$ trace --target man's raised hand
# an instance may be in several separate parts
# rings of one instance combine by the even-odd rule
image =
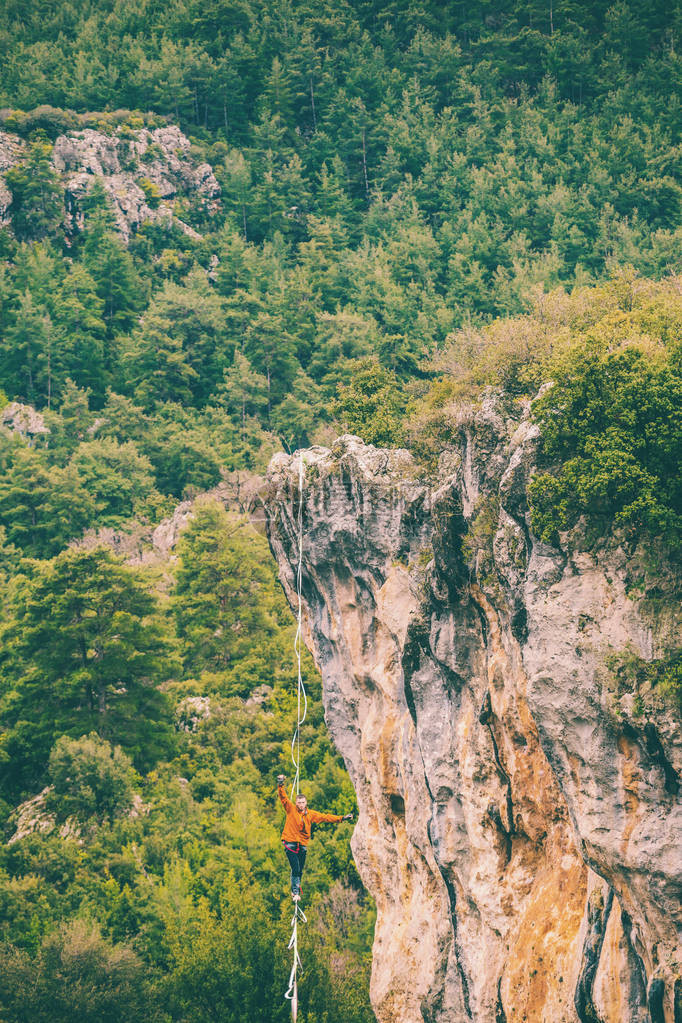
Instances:
[[[283,786],[285,782],[285,775],[281,774],[280,773],[277,777],[277,782],[278,786]]]

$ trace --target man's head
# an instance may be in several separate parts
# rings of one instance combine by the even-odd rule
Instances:
[[[302,794],[298,794],[295,801],[298,811],[302,813],[307,809],[307,801],[306,797]]]

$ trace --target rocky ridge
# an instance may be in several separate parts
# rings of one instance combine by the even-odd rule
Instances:
[[[54,786],[48,785],[35,796],[18,805],[9,818],[10,825],[14,827],[14,831],[7,839],[7,845],[10,846],[34,833],[51,834],[55,833],[61,838],[75,841],[82,845],[83,841],[82,835],[87,828],[72,815],[58,824],[56,812],[50,807],[50,797],[54,791]],[[151,806],[145,803],[139,793],[135,793],[125,815],[132,819],[149,813]]]
[[[32,406],[16,402],[9,402],[0,412],[0,428],[16,433],[32,444],[37,437],[49,435],[51,429],[46,425],[44,416]]]
[[[541,544],[532,534],[525,489],[535,466],[538,432],[527,413],[511,415],[500,399],[490,398],[477,410],[463,411],[451,450],[442,455],[437,479],[424,480],[408,452],[376,449],[351,436],[305,452],[303,593],[306,639],[323,674],[326,721],[354,782],[360,813],[352,847],[361,875],[377,904],[371,995],[379,1023],[510,1023],[523,1020],[547,1023],[681,1023],[680,934],[682,899],[682,734],[678,715],[658,694],[621,691],[609,664],[620,655],[651,660],[679,641],[679,606],[659,599],[656,610],[633,580],[635,556],[614,544],[589,552]],[[270,540],[287,596],[294,605],[299,456],[274,456],[266,496]]]
[[[199,234],[176,215],[176,201],[183,197],[202,202],[209,211],[216,209],[220,187],[209,164],[196,162],[191,155],[189,139],[175,125],[135,130],[123,127],[110,134],[88,128],[58,136],[52,150],[52,165],[59,176],[64,190],[64,228],[68,237],[83,227],[82,202],[96,180],[100,180],[111,201],[118,230],[126,241],[146,222],[174,225],[193,237],[200,238]],[[12,195],[2,174],[23,160],[27,147],[22,138],[0,130],[0,226],[11,223]]]
[[[107,547],[130,564],[143,565],[160,564],[175,556],[174,551],[182,532],[193,518],[196,501],[210,500],[221,504],[229,513],[249,521],[257,531],[262,533],[264,528],[259,496],[263,483],[262,477],[247,470],[236,470],[225,474],[218,485],[176,505],[171,515],[156,524],[132,520],[119,528],[105,527],[89,529],[80,539],[72,541],[72,546],[90,549],[99,546]],[[27,409],[31,406],[19,406]]]

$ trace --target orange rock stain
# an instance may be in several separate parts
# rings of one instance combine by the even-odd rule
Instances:
[[[561,827],[555,836],[553,854],[546,857],[544,870],[537,878],[526,903],[523,915],[519,920],[504,969],[501,987],[503,1005],[508,1023],[566,1023],[575,1019],[572,1003],[576,950],[587,890],[587,869],[576,855],[565,851],[573,843]]]
[[[623,735],[619,737],[618,746],[621,757],[620,769],[623,794],[623,805],[625,818],[621,843],[621,854],[625,854],[631,835],[637,821],[637,813],[640,802],[638,793],[640,780],[637,746]]]

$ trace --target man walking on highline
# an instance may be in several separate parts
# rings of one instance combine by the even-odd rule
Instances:
[[[291,869],[291,881],[292,897],[295,903],[300,900],[300,885],[306,857],[307,845],[312,835],[311,824],[324,822],[335,823],[353,820],[353,814],[340,815],[318,812],[308,808],[306,796],[298,794],[294,805],[288,798],[284,787],[285,775],[279,775],[277,780],[279,797],[286,811],[286,818],[281,838]]]

